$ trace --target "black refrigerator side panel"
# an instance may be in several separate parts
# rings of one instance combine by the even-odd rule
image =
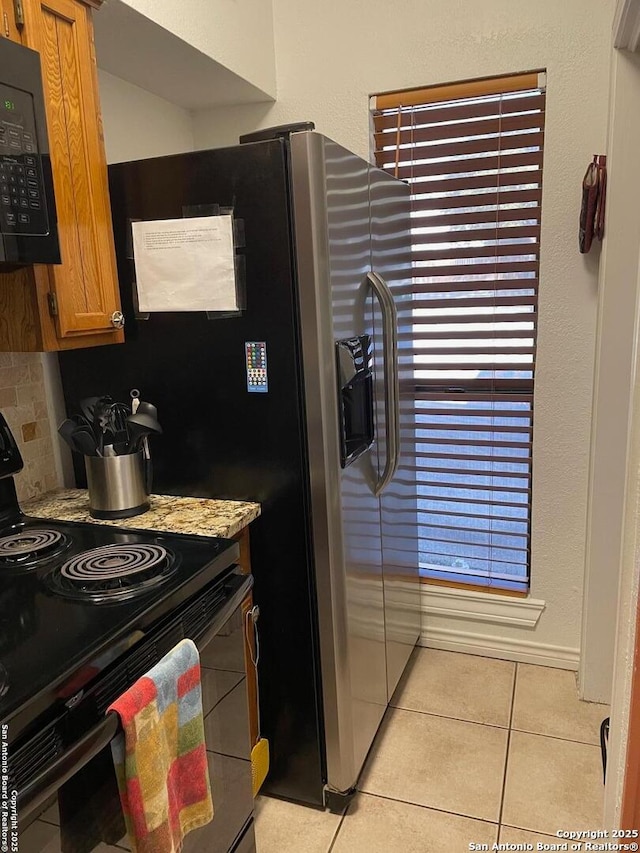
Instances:
[[[287,798],[320,804],[325,774],[323,732],[316,643],[317,629],[308,508],[308,483],[297,316],[291,243],[286,148],[281,140],[110,166],[110,187],[127,343],[60,354],[60,360],[67,413],[77,412],[81,398],[109,393],[114,399],[128,401],[130,389],[139,387],[142,399],[156,404],[164,434],[151,438],[155,493],[259,501],[263,515],[250,526],[252,567],[255,577],[254,597],[261,610],[259,625],[261,640],[260,680],[262,731],[271,743],[271,772],[264,790]],[[132,297],[134,269],[130,245],[130,220],[182,218],[184,206],[213,205],[233,207],[235,217],[245,222],[247,305],[242,317],[208,320],[204,313],[152,314],[148,320],[135,319]],[[269,393],[247,393],[245,342],[266,342]],[[76,458],[77,484],[85,486],[84,467]]]

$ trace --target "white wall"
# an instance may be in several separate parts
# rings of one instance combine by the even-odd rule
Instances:
[[[192,118],[190,112],[109,73],[99,69],[99,84],[107,162],[112,163],[182,152],[193,149],[194,145]]]
[[[235,143],[239,134],[258,127],[305,119],[314,120],[318,129],[363,156],[369,156],[369,93],[546,67],[548,82],[542,223],[539,339],[535,412],[534,483],[532,546],[532,596],[547,603],[535,629],[476,618],[472,623],[449,615],[425,615],[424,639],[433,644],[457,643],[480,652],[499,654],[502,641],[513,656],[577,668],[583,591],[592,389],[597,299],[598,250],[583,258],[577,251],[577,229],[582,175],[593,154],[604,151],[606,140],[609,61],[614,0],[538,0],[488,0],[482,4],[461,0],[404,0],[393,5],[377,0],[311,4],[288,0],[274,0],[274,29],[278,77],[278,102],[195,113],[194,122],[196,148]]]
[[[208,56],[264,91],[276,95],[276,77],[271,0],[162,0],[123,0],[126,4]]]

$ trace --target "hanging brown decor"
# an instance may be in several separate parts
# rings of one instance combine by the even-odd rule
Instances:
[[[605,155],[594,155],[593,160],[589,165],[584,176],[582,186],[582,199],[579,228],[579,248],[581,253],[585,254],[590,251],[594,237],[602,241],[604,234],[604,224],[607,176]]]

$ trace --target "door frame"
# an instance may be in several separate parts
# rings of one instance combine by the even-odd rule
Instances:
[[[634,379],[630,405],[629,439],[627,453],[628,461],[622,548],[618,597],[615,656],[606,785],[605,790],[604,827],[615,829],[640,829],[640,493],[640,300],[636,299],[634,349]],[[640,294],[640,253],[635,293]]]

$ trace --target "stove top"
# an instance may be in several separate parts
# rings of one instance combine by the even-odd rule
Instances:
[[[31,529],[26,529],[21,525],[16,525],[0,531],[0,570],[16,568],[31,568],[62,553],[70,544],[68,539],[62,532],[44,527],[35,527]]]
[[[107,666],[143,638],[148,628],[211,582],[233,572],[239,553],[236,541],[186,535],[123,530],[86,523],[44,521],[24,516],[20,510],[12,477],[24,467],[17,444],[4,418],[0,415],[0,722],[9,724],[9,743],[13,742],[37,720],[37,725],[73,705],[81,691]]]
[[[235,541],[186,535],[131,531],[83,523],[44,521],[20,516],[0,529],[0,721],[9,723],[9,740],[14,740],[43,710],[64,706],[109,663],[143,636],[150,625],[229,570],[238,557],[238,545]]]
[[[97,603],[135,597],[163,583],[177,571],[181,560],[173,551],[161,545],[152,543],[136,544],[110,544],[77,554],[47,575],[44,580],[52,591],[66,597]]]

